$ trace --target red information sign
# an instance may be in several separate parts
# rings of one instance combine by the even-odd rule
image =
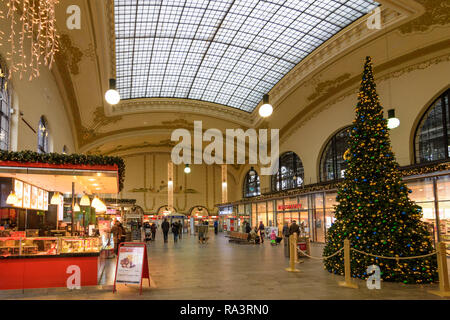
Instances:
[[[113,293],[116,292],[116,283],[127,284],[140,284],[140,294],[142,294],[142,280],[146,278],[148,279],[150,288],[150,280],[146,244],[144,243],[125,242],[119,245],[117,258]]]

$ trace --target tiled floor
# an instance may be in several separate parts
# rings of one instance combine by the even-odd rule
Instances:
[[[283,245],[272,247],[268,241],[261,245],[243,245],[228,243],[228,239],[221,235],[210,234],[211,238],[206,245],[198,244],[196,237],[187,235],[180,241],[174,245],[172,237],[167,245],[161,241],[162,234],[158,234],[159,239],[148,246],[150,272],[152,279],[152,287],[148,289],[148,283],[144,281],[144,291],[141,297],[136,286],[119,286],[116,294],[111,293],[114,271],[114,260],[110,260],[102,286],[72,291],[65,289],[27,290],[23,293],[14,293],[0,292],[0,298],[5,299],[192,299],[200,300],[207,299],[444,299],[428,293],[428,290],[437,290],[437,285],[409,285],[389,283],[382,283],[382,290],[368,290],[364,281],[358,280],[359,289],[351,289],[338,286],[338,282],[343,280],[343,277],[333,275],[325,271],[320,260],[304,259],[303,263],[297,265],[301,273],[290,273],[285,271],[289,261],[284,257]],[[321,246],[315,245],[313,249],[312,255],[320,256]]]

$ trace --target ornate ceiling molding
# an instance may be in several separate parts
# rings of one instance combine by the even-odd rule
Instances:
[[[401,33],[406,34],[414,32],[424,32],[429,30],[432,26],[439,25],[444,25],[449,24],[450,20],[450,2],[447,0],[415,0],[419,3],[425,7],[426,11],[424,14],[408,23],[401,26],[399,29]]]
[[[147,98],[145,99],[141,99],[127,100],[123,101],[117,105],[111,107],[110,112],[111,116],[148,112],[177,112],[196,114],[200,114],[228,121],[247,127],[253,127],[253,116],[246,112],[237,109],[208,102],[195,100],[171,98]]]

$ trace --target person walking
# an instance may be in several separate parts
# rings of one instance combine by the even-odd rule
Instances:
[[[176,243],[178,239],[179,228],[178,224],[179,223],[175,221],[175,222],[172,223],[172,231],[174,238],[174,242]]]
[[[164,238],[164,242],[167,243],[168,241],[168,233],[170,228],[169,221],[168,223],[167,218],[165,218],[161,225],[161,230],[162,228]]]
[[[183,229],[183,225],[181,221],[182,220],[178,220],[179,233],[179,237],[180,241],[182,239]]]
[[[294,235],[292,234],[297,233],[298,236],[300,236],[300,229],[299,225],[297,225],[295,220],[294,219],[290,227],[289,228],[289,235]]]
[[[245,223],[245,233],[249,234],[250,233],[252,228],[251,227],[249,222],[247,220]]]
[[[115,219],[113,227],[111,229],[111,233],[113,234],[114,248],[114,252],[117,256],[118,252],[118,249],[122,234],[122,230],[119,226],[119,221]]]
[[[217,236],[218,232],[218,221],[216,221],[218,220],[214,221],[214,231]]]
[[[258,228],[260,235],[261,239],[261,243],[264,243],[264,232],[265,228],[263,223],[261,220]]]
[[[152,236],[151,241],[155,241],[155,239],[157,227],[155,223],[152,223],[151,227],[150,225],[151,234]]]

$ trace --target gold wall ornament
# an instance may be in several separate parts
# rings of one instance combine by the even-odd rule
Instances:
[[[56,29],[56,22],[55,7],[59,2],[59,0],[6,0],[7,11],[6,18],[10,21],[9,38],[8,36],[9,48],[7,54],[7,58],[10,62],[10,66],[9,79],[14,72],[18,72],[21,80],[25,73],[30,72],[29,81],[40,76],[39,67],[42,63],[50,69],[55,61],[55,56],[59,49],[59,36]],[[15,26],[20,23],[21,25],[20,31],[16,35]],[[29,51],[25,49],[28,39],[31,41]],[[20,56],[16,59],[17,53]],[[0,16],[4,16],[1,11]]]
[[[66,34],[61,34],[60,39],[60,50],[57,55],[62,58],[65,62],[69,70],[72,75],[79,75],[79,67],[78,65],[81,61],[84,54],[80,49],[73,44],[71,38]]]
[[[447,25],[450,21],[450,2],[447,0],[414,0],[419,3],[425,7],[426,12],[422,15],[408,23],[400,27],[399,29],[401,33],[406,34],[414,32],[422,32],[426,31],[435,25]]]

